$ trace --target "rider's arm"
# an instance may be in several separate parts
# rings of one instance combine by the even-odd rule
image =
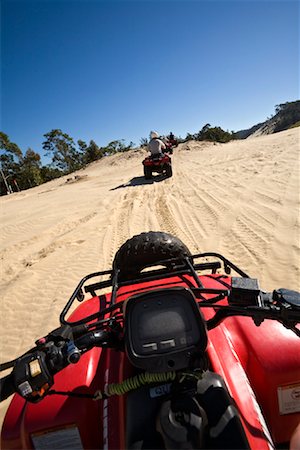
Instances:
[[[161,139],[159,139],[160,147],[161,150],[166,149],[166,145],[165,144]]]

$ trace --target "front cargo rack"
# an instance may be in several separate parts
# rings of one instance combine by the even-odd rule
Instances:
[[[108,270],[92,273],[82,278],[62,311],[60,315],[60,323],[63,325],[69,325],[73,326],[78,325],[105,315],[110,311],[115,309],[115,303],[118,289],[123,286],[153,281],[170,277],[185,275],[190,275],[195,281],[198,293],[224,293],[224,290],[212,289],[204,288],[199,277],[197,272],[201,272],[209,270],[212,274],[216,274],[219,269],[224,268],[224,272],[229,275],[233,269],[240,277],[249,278],[249,276],[241,269],[222,255],[217,253],[208,252],[192,255],[188,257],[166,259],[147,265],[147,271],[142,271],[133,279],[122,281],[118,281],[119,269],[113,270]],[[75,300],[82,302],[85,298],[85,293],[90,293],[93,297],[97,296],[97,291],[104,289],[112,286],[112,292],[109,306],[103,310],[77,322],[67,322],[66,317]],[[98,281],[94,283],[86,285],[87,281],[93,278],[101,278],[105,276],[109,276],[107,280]],[[197,259],[210,258],[211,257],[219,259],[215,261],[196,262]],[[159,266],[165,266],[167,265],[175,267],[171,269],[165,267],[157,268]],[[151,270],[151,267],[156,268]]]

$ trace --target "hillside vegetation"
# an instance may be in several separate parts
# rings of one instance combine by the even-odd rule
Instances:
[[[135,147],[135,149],[146,147],[148,143],[148,138],[140,138],[140,146],[136,147],[132,141],[127,146],[123,139],[112,141],[105,146],[101,147],[93,140],[88,143],[80,139],[76,142],[71,136],[59,129],[54,129],[44,135],[45,140],[42,145],[44,154],[52,159],[50,164],[42,165],[40,154],[29,147],[24,154],[17,144],[11,141],[7,134],[0,132],[0,162],[1,166],[0,195],[4,195],[28,189],[84,168],[90,163],[115,154],[127,152]],[[227,143],[233,140],[273,133],[285,130],[300,123],[300,101],[282,103],[276,106],[275,115],[264,122],[256,125],[247,130],[242,130],[237,132],[225,130],[218,126],[212,126],[208,123],[194,134],[188,133],[185,138],[176,137],[179,143],[194,141],[205,141],[217,143]]]
[[[245,130],[238,131],[236,135],[238,139],[244,139],[248,137],[253,136],[252,137],[261,135],[270,134],[286,130],[290,128],[295,126],[299,126],[300,122],[300,100],[292,102],[288,102],[280,104],[275,107],[275,115],[265,121]]]

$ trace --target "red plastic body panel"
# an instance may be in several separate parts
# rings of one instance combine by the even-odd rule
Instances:
[[[258,403],[261,407],[263,413],[274,441],[279,443],[288,441],[300,420],[300,412],[280,415],[279,411],[278,388],[290,385],[300,385],[300,340],[294,333],[276,321],[265,321],[258,329],[250,318],[230,318],[223,325],[224,331],[226,330],[227,338],[250,381]]]
[[[82,443],[85,448],[100,448],[102,436],[102,432],[99,426],[99,417],[100,403],[89,399],[83,399],[56,395],[47,397],[42,401],[36,404],[27,403],[16,393],[9,407],[3,424],[1,440],[1,449],[19,449],[24,448],[29,449],[33,448],[31,434],[41,434],[49,430],[53,431],[76,425],[79,429]],[[69,366],[55,376],[54,389],[64,391],[76,391],[93,393],[97,390],[103,388],[103,378],[101,374],[104,370],[100,361],[101,349],[95,348],[82,356],[78,364]],[[72,320],[76,320],[99,310],[99,298],[97,297],[81,304],[71,316]]]
[[[166,154],[160,158],[156,160],[152,159],[151,157],[147,157],[143,160],[143,164],[147,166],[155,167],[165,165],[165,164],[170,162],[171,161],[170,157]]]
[[[267,321],[257,328],[250,318],[228,318],[216,328],[208,332],[209,340],[207,351],[211,368],[222,376],[240,412],[250,448],[263,450],[273,448],[272,439],[277,443],[288,442],[292,432],[300,420],[300,412],[280,416],[277,392],[278,387],[298,382],[300,377],[300,340],[290,331],[274,321]],[[32,448],[31,435],[63,428],[74,424],[78,427],[84,448],[125,449],[126,405],[126,396],[114,396],[101,402],[57,396],[49,397],[36,405],[28,404],[19,396],[15,394],[6,416],[2,431],[2,448],[11,449]],[[54,389],[59,390],[75,390],[93,393],[98,389],[103,389],[105,383],[119,383],[132,375],[132,369],[124,353],[113,350],[94,349],[82,357],[78,365],[70,366],[56,375]],[[117,301],[123,301],[133,294],[154,289],[178,286],[190,287],[196,282],[189,276],[164,279],[119,288]],[[81,304],[70,318],[76,320],[100,310],[100,299],[96,297]],[[230,286],[230,278],[216,275],[201,276],[203,286],[210,288],[224,288],[224,282]],[[214,314],[213,308],[203,308],[202,312],[207,320]]]

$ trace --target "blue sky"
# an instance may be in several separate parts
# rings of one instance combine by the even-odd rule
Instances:
[[[25,152],[29,146],[42,155],[43,134],[58,127],[76,140],[95,140],[98,145],[106,145],[110,140],[121,139],[139,144],[140,138],[147,137],[152,128],[166,135],[171,130],[177,135],[185,136],[187,132],[198,132],[206,122],[234,131],[252,126],[272,115],[276,104],[299,99],[299,1],[245,0],[192,0],[121,0],[99,1],[47,0],[29,1],[1,0],[1,129]]]

